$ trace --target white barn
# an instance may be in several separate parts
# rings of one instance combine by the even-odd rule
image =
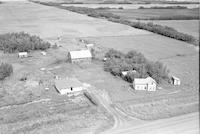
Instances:
[[[70,51],[68,54],[68,58],[69,58],[71,63],[74,63],[84,61],[91,62],[92,58],[92,54],[91,54],[90,50],[80,50],[78,51]]]
[[[148,78],[135,78],[133,82],[133,86],[135,90],[143,90],[152,91],[156,91],[156,87],[157,85],[156,81],[152,78],[150,77],[146,77]]]
[[[56,79],[55,82],[55,87],[60,94],[62,95],[67,94],[67,95],[70,94],[79,92],[83,90],[83,84],[79,81],[76,79]]]
[[[28,53],[26,52],[19,52],[18,55],[19,59],[20,58],[28,57]]]
[[[180,85],[181,83],[180,79],[174,76],[171,77],[172,83],[174,85]]]

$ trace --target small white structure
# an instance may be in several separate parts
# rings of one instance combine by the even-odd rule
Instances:
[[[108,60],[107,59],[106,57],[104,58],[103,59],[104,62]]]
[[[87,49],[88,47],[88,49],[93,47],[95,45],[93,44],[87,44],[85,45]]]
[[[131,70],[127,71],[122,71],[121,73],[123,77],[124,75],[124,77],[129,73],[136,73],[138,71],[134,70]]]
[[[152,91],[156,91],[156,85],[157,85],[155,80],[153,78],[149,77],[145,78],[135,78],[133,82],[133,86],[135,90],[143,90]]]
[[[81,50],[77,51],[71,51],[68,53],[68,57],[69,57],[71,63],[76,63],[82,61],[84,61],[91,62],[92,58],[92,54],[91,54],[90,50]]]
[[[41,71],[45,71],[47,69],[45,68],[40,68]]]
[[[23,58],[28,57],[28,53],[26,52],[19,52],[18,55],[19,58]]]
[[[172,76],[171,79],[173,85],[180,85],[181,83],[180,79],[174,76]]]
[[[46,52],[44,51],[43,51],[40,53],[44,56],[46,56]]]
[[[70,78],[66,79],[56,79],[55,82],[55,87],[61,95],[68,94],[66,95],[79,92],[83,90],[83,86],[81,82],[76,79],[70,79],[72,78],[68,79]]]

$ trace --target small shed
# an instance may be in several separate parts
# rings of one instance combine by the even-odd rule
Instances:
[[[70,51],[68,54],[68,58],[69,58],[71,63],[75,63],[83,61],[91,62],[92,58],[92,54],[91,54],[90,50],[80,50],[78,51]]]
[[[46,52],[44,51],[43,51],[40,53],[44,56],[46,56]]]
[[[103,57],[103,61],[106,62],[107,60],[106,56],[104,59]]]
[[[83,90],[83,84],[79,81],[76,79],[69,78],[67,79],[56,79],[55,82],[55,87],[60,94],[62,95],[66,94],[70,94],[79,92]]]
[[[28,57],[28,53],[26,52],[19,52],[18,55],[19,58],[23,58]]]
[[[152,78],[150,77],[146,77],[148,78],[135,78],[133,82],[133,86],[135,90],[143,90],[152,91],[156,91],[156,87],[157,85],[156,81]]]
[[[85,44],[86,48],[89,48],[87,49],[94,47],[94,44],[86,44],[86,46]]]
[[[134,70],[130,70],[128,71],[122,71],[121,73],[124,78],[128,73],[136,73],[138,71]]]
[[[180,79],[174,76],[172,76],[171,79],[173,85],[180,85],[181,83]]]

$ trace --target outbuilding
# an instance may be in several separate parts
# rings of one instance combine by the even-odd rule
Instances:
[[[77,51],[70,51],[68,54],[68,58],[69,58],[71,63],[75,63],[83,61],[86,62],[91,62],[92,58],[92,54],[91,54],[90,50],[81,50]]]
[[[46,56],[46,52],[44,51],[43,51],[40,53],[44,56]]]
[[[135,70],[130,70],[128,71],[122,71],[121,73],[124,78],[128,73],[137,73],[137,71]]]
[[[86,46],[85,44],[86,48],[90,49],[90,48],[94,47],[94,44],[86,44]]]
[[[19,52],[18,55],[19,59],[20,58],[28,57],[28,53],[26,52]]]
[[[69,78],[67,79],[56,79],[55,82],[55,87],[58,92],[62,95],[66,94],[70,94],[79,92],[83,90],[83,84],[81,82],[74,78]]]
[[[180,79],[174,76],[172,76],[171,79],[173,85],[180,85],[181,83]]]
[[[133,86],[135,90],[143,90],[152,91],[156,91],[156,87],[157,85],[156,81],[152,78],[150,77],[146,77],[148,78],[135,78],[133,82]]]

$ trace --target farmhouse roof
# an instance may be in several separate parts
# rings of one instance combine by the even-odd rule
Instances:
[[[78,51],[70,51],[69,53],[71,57],[71,59],[75,59],[84,58],[91,58],[92,56],[90,51],[88,50],[80,50]]]
[[[156,82],[153,78],[149,77],[145,78],[136,78],[134,79],[134,83],[140,85],[150,83],[154,82],[152,83],[156,83]]]
[[[74,87],[81,87],[82,85],[82,83],[76,79],[70,79],[72,78],[68,79],[61,79],[55,80],[55,85],[57,89],[64,89]]]

